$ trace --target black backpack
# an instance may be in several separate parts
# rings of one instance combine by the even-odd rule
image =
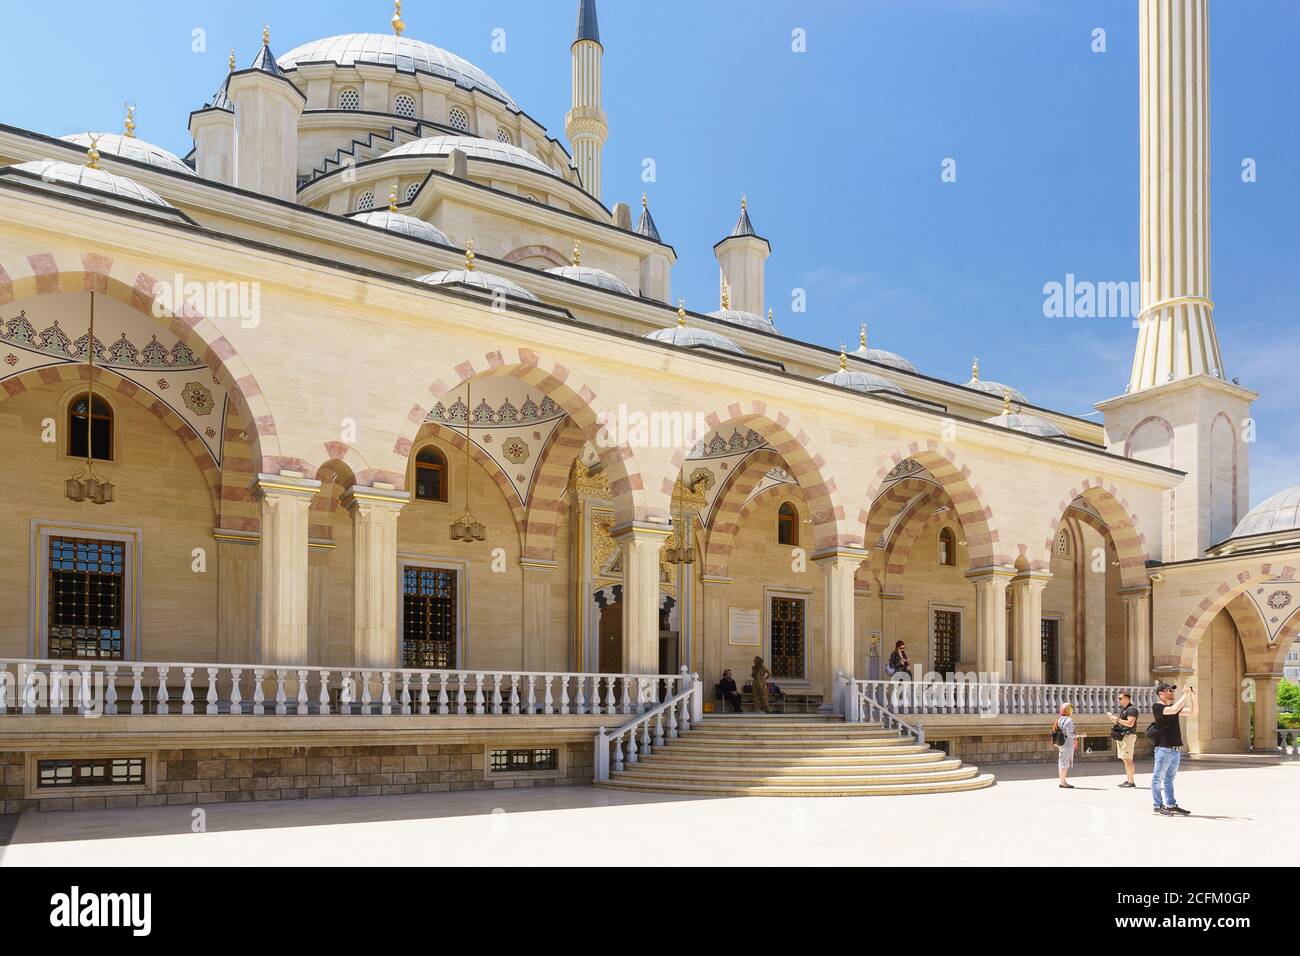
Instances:
[[[1153,721],[1145,728],[1144,735],[1148,740],[1154,742],[1159,735],[1159,727],[1157,721]]]
[[[1068,738],[1066,734],[1061,728],[1059,718],[1054,725],[1051,735],[1051,742],[1058,747],[1066,744]]]

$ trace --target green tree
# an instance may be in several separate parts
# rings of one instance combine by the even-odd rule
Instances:
[[[1300,684],[1293,683],[1285,679],[1279,681],[1277,694],[1278,722],[1280,727],[1295,728],[1300,728]]]

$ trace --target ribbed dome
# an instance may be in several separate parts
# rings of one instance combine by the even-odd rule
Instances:
[[[80,133],[61,137],[62,140],[88,149],[92,144],[92,135],[97,137],[94,142],[99,153],[105,155],[112,155],[158,168],[186,174],[192,176],[197,176],[195,171],[174,154],[162,148],[136,138],[120,134],[106,133],[93,134],[87,133]]]
[[[644,337],[648,339],[685,348],[707,347],[739,354],[745,354],[741,348],[723,336],[705,329],[678,325],[653,331]]]
[[[992,381],[973,379],[965,383],[965,387],[988,393],[1000,398],[1008,394],[1013,402],[1028,404],[1028,398],[1020,391],[1004,384]]]
[[[866,393],[877,392],[884,392],[905,395],[903,389],[885,379],[867,372],[858,370],[840,369],[835,372],[818,377],[820,381]]]
[[[770,334],[780,334],[774,323],[765,318],[754,313],[727,308],[708,313],[710,317],[722,320],[731,324]]]
[[[514,145],[470,136],[455,136],[450,135],[422,138],[395,148],[384,154],[383,158],[420,155],[447,155],[454,149],[460,149],[470,157],[493,160],[533,169],[552,176],[556,175],[555,171],[537,157]]]
[[[910,361],[895,353],[881,349],[864,347],[856,350],[853,354],[859,358],[878,364],[904,371],[916,373],[917,369]]]
[[[1039,416],[1021,413],[1005,413],[986,419],[987,423],[1042,437],[1066,437],[1066,432],[1053,423]]]
[[[11,168],[38,176],[47,181],[67,183],[119,197],[167,208],[171,206],[153,191],[125,177],[83,165],[51,160],[39,160],[22,163]]]
[[[465,89],[479,89],[512,106],[517,106],[511,96],[482,70],[460,57],[431,44],[411,38],[389,34],[355,33],[322,38],[302,45],[279,57],[277,63],[283,70],[291,70],[304,63],[331,63],[348,67],[361,63],[391,66],[399,72],[426,73],[446,78]]]
[[[491,292],[500,291],[510,296],[535,301],[540,301],[537,296],[511,281],[499,276],[477,270],[470,271],[463,269],[432,272],[420,277],[416,280],[430,285],[463,284]]]
[[[420,240],[432,242],[447,246],[453,245],[449,238],[438,228],[418,218],[386,210],[358,213],[348,217],[355,221]]]
[[[570,266],[547,269],[547,273],[563,277],[607,290],[630,295],[634,294],[630,288],[620,279],[607,271],[584,266]]]
[[[1300,483],[1281,491],[1254,508],[1241,520],[1232,533],[1232,538],[1300,530]]]

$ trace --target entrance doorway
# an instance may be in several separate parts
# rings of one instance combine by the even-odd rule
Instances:
[[[1043,618],[1041,622],[1041,649],[1044,683],[1051,684],[1060,683],[1060,620],[1053,618]]]

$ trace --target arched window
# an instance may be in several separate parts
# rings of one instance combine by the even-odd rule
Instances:
[[[1067,558],[1071,556],[1071,545],[1069,532],[1063,528],[1057,535],[1056,544],[1056,553],[1058,557]]]
[[[438,449],[432,446],[427,446],[418,453],[416,461],[415,497],[420,500],[448,502],[448,487],[446,459]]]
[[[356,207],[357,211],[368,211],[372,209],[374,205],[374,195],[372,191],[364,191],[358,199]]]
[[[797,510],[789,501],[782,503],[778,509],[777,518],[777,536],[778,544],[793,546],[798,546],[799,540],[798,530],[799,524],[799,518]]]
[[[496,134],[497,141],[502,143],[511,144],[512,142],[509,132],[499,127]]]
[[[74,399],[68,410],[68,455],[77,458],[87,458],[87,444],[89,440],[91,458],[103,461],[112,461],[112,441],[113,413],[110,405],[99,396],[93,396],[93,403],[88,401],[89,396],[83,394]],[[89,433],[87,420],[89,415]]]
[[[394,113],[400,116],[408,118],[415,118],[417,114],[417,108],[415,99],[410,94],[402,93],[396,96],[394,100]]]
[[[338,95],[337,105],[340,110],[356,111],[360,109],[361,98],[359,92],[354,88],[344,88]]]
[[[448,125],[455,129],[464,132],[469,132],[470,128],[468,115],[463,110],[458,107],[452,107],[448,112]]]
[[[938,563],[943,566],[956,566],[957,561],[956,554],[956,537],[950,528],[945,527],[940,530],[938,538]]]

